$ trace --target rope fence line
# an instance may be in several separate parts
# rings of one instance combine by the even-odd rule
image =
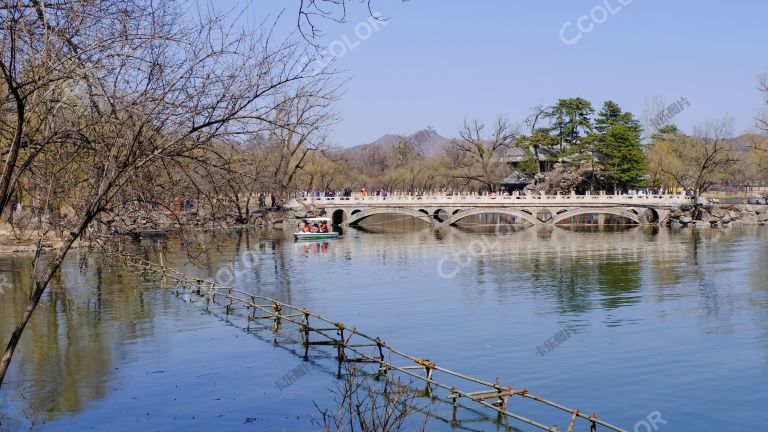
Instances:
[[[486,424],[490,422],[499,423],[500,415],[495,421],[489,417],[487,412],[481,411],[482,407],[471,407],[461,404],[462,413],[470,413],[476,416],[471,418],[463,417],[459,423],[454,417],[450,419],[442,416],[426,407],[411,405],[412,410],[428,417],[450,425],[452,430],[458,430],[470,432],[482,432],[481,430],[472,428],[470,424]],[[259,327],[251,327],[251,323],[241,326],[230,319],[230,315],[222,314],[217,311],[225,312],[225,306],[216,305],[216,310],[211,306],[207,311],[210,315],[220,319],[246,332],[264,342],[270,342],[274,344],[275,340],[269,341],[261,336],[259,331],[274,331],[274,326],[268,326],[263,323],[257,323]],[[336,359],[336,355],[327,355],[322,351],[313,352],[313,356],[307,357],[288,347],[288,345],[300,343],[289,336],[273,347],[283,349],[300,358],[316,368],[320,369],[327,373],[331,372],[326,366],[318,362],[318,359],[323,360]],[[405,388],[420,397],[427,398],[433,403],[451,405],[450,399],[440,399],[431,394],[428,387],[424,390]],[[375,379],[379,377],[378,373],[374,374],[361,370]],[[386,391],[381,391],[381,396],[390,398]],[[332,375],[338,378],[338,371],[334,370]],[[181,292],[174,293],[178,296]],[[190,299],[193,304],[194,299]]]
[[[590,415],[529,393],[528,389],[518,389],[502,385],[499,381],[491,382],[465,375],[437,365],[431,361],[401,352],[378,338],[370,336],[353,327],[349,328],[342,323],[333,321],[306,309],[263,296],[220,285],[213,281],[189,276],[175,269],[134,256],[122,256],[128,266],[175,282],[177,288],[205,300],[205,309],[215,306],[222,307],[227,315],[232,315],[238,311],[244,312],[248,324],[262,320],[272,321],[272,331],[278,331],[284,322],[294,324],[298,329],[304,349],[304,359],[308,358],[310,346],[329,346],[335,348],[339,377],[343,363],[374,364],[378,366],[378,374],[385,374],[398,372],[425,383],[447,391],[447,398],[451,401],[454,421],[456,418],[459,400],[471,401],[496,412],[506,421],[513,419],[549,432],[559,432],[557,426],[550,426],[509,411],[509,399],[514,396],[533,401],[570,414],[568,432],[573,432],[578,419],[582,419],[589,423],[591,432],[596,432],[598,425],[617,432],[628,431],[602,420],[595,413]],[[461,390],[455,385],[450,385],[435,379],[437,373],[462,383],[479,386],[482,390],[472,391]],[[393,357],[407,364],[394,364]],[[318,336],[321,340],[312,340],[310,336]]]

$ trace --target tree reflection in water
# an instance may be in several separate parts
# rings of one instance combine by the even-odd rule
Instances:
[[[768,236],[764,229],[677,231],[648,227],[543,227],[537,228],[489,227],[426,229],[421,222],[395,221],[390,226],[367,232],[349,228],[341,239],[330,243],[323,249],[305,251],[285,234],[241,230],[198,238],[193,244],[171,239],[162,258],[169,265],[202,277],[213,277],[221,268],[229,265],[238,276],[232,281],[236,287],[292,303],[311,303],[313,296],[328,301],[313,286],[312,276],[302,272],[308,260],[321,259],[328,272],[341,275],[340,283],[353,283],[343,275],[352,259],[355,266],[408,268],[420,283],[442,284],[436,268],[414,268],[424,262],[436,262],[440,254],[466,252],[473,242],[482,242],[484,252],[472,257],[471,264],[461,268],[457,283],[468,297],[502,303],[524,297],[538,313],[577,316],[596,309],[607,311],[616,326],[625,318],[618,310],[643,302],[665,302],[694,294],[705,330],[729,333],[729,316],[735,313],[727,282],[733,265],[751,267],[747,282],[756,295],[750,299],[759,322],[768,323]],[[121,268],[98,253],[72,255],[27,329],[0,400],[0,420],[5,428],[11,419],[27,416],[34,425],[86,410],[89,403],[109,396],[117,369],[124,363],[139,361],[135,350],[124,349],[157,338],[157,318],[179,302],[159,289],[156,283]],[[27,293],[32,268],[29,258],[0,257],[0,273],[8,275],[15,288],[0,294],[0,336],[5,342],[18,319]],[[158,244],[139,245],[146,258],[158,261]],[[768,354],[768,330],[764,330],[762,351]],[[251,250],[259,256],[254,262],[241,259]],[[721,261],[722,256],[739,256],[739,262]],[[355,322],[363,329],[367,323]]]
[[[100,255],[80,252],[67,261],[62,273],[54,279],[43,304],[27,327],[10,375],[9,387],[15,387],[14,396],[25,402],[21,412],[35,424],[51,421],[61,415],[82,411],[87,403],[104,398],[109,392],[108,383],[113,373],[117,357],[122,356],[121,347],[134,340],[151,338],[153,334],[153,311],[157,306],[147,305],[151,301],[165,301],[159,295],[146,299],[155,291],[150,285],[143,285],[135,275],[104,269],[104,261]],[[0,306],[0,338],[6,341],[19,318],[25,301],[32,270],[31,259],[15,258],[1,262],[4,268],[12,267],[14,289],[4,294]]]

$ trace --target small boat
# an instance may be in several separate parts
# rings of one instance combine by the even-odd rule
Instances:
[[[293,233],[296,240],[307,240],[330,239],[337,238],[341,235],[337,232],[333,231],[332,225],[332,221],[330,218],[318,217],[313,218],[305,218],[301,219],[303,223],[308,224],[311,226],[315,224],[319,226],[323,223],[327,224],[328,230],[327,232],[303,232],[301,231]]]

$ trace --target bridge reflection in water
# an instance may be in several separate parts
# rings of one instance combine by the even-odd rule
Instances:
[[[408,231],[398,234],[363,234],[353,228],[345,229],[343,238],[308,251],[284,233],[242,231],[200,238],[206,246],[198,250],[182,239],[168,241],[165,263],[201,277],[212,278],[222,269],[234,269],[233,286],[340,317],[352,306],[360,311],[349,319],[410,349],[425,353],[458,369],[516,379],[559,397],[595,407],[621,425],[632,426],[653,405],[697,430],[755,430],[763,408],[755,394],[765,387],[765,354],[768,349],[768,266],[768,231],[760,227],[706,230],[676,230],[645,226],[582,226],[521,228],[513,225]],[[309,430],[313,427],[305,414],[331,397],[321,392],[334,385],[335,363],[318,361],[300,384],[318,392],[280,391],[271,384],[302,359],[287,348],[275,348],[272,333],[250,334],[264,343],[242,343],[243,335],[213,320],[205,319],[159,287],[99,256],[81,251],[83,260],[72,254],[29,329],[0,398],[0,430],[78,429],[140,423],[148,429],[167,429],[171,417],[193,429],[234,430],[255,413],[278,413],[264,420],[262,429]],[[30,258],[0,257],[0,272],[22,289],[0,292],[0,337],[6,339],[23,309],[32,268]],[[558,329],[557,325],[577,325],[581,335],[542,360],[534,348]],[[698,411],[712,412],[722,408],[722,401],[708,397],[711,387],[746,389],[731,396],[745,415],[725,418],[700,416]],[[630,392],[618,399],[615,387],[631,369],[637,377]],[[223,361],[250,366],[231,373],[216,368]],[[717,353],[742,352],[739,362],[722,361]],[[412,218],[395,223],[401,228],[429,226]],[[440,279],[437,266],[442,262],[450,273],[459,270],[452,279]],[[655,405],[664,385],[675,390],[663,404]],[[160,249],[147,243],[142,249],[154,261]],[[222,417],[212,394],[226,402],[227,415]],[[578,370],[565,381],[551,370]],[[487,423],[461,423],[477,430],[492,428]],[[702,381],[694,371],[719,370]],[[254,264],[242,259],[244,252],[256,252]],[[455,430],[433,421],[429,430]],[[201,414],[201,404],[189,401],[201,400],[213,407]],[[438,331],[449,316],[451,331]],[[333,273],[333,281],[313,276]],[[396,320],[386,310],[398,310]],[[688,406],[703,407],[695,413]]]
[[[435,224],[427,218],[393,213],[377,213],[357,220],[353,223],[336,222],[340,225],[352,225],[365,232],[399,232],[405,230],[425,229],[431,227],[440,228],[450,226],[464,230],[479,231],[492,231],[502,228],[508,230],[521,230],[534,226],[529,220],[523,217],[507,213],[498,213],[491,210],[468,215],[449,224],[439,220]],[[563,218],[555,224],[535,224],[535,226],[556,226],[562,227],[575,226],[593,227],[602,226],[624,226],[628,227],[641,225],[638,221],[628,217],[604,213],[595,212],[593,213],[584,213]]]

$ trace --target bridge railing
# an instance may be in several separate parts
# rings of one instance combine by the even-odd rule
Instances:
[[[572,195],[533,195],[513,196],[496,195],[395,195],[385,196],[319,197],[309,196],[302,200],[308,204],[332,205],[343,206],[356,205],[417,206],[473,205],[482,204],[493,205],[516,204],[581,204],[630,205],[660,205],[665,206],[686,204],[692,202],[692,198],[684,195]]]

